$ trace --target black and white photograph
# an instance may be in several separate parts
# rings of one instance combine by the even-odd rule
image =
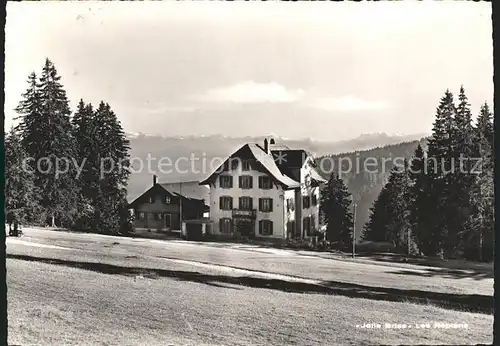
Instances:
[[[9,1],[6,5],[4,85],[4,184],[5,254],[8,345],[152,345],[301,345],[494,345],[494,268],[495,254],[493,29],[491,2],[454,1],[316,2],[136,1]]]

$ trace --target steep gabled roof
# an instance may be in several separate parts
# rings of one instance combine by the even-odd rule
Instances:
[[[281,172],[272,156],[266,153],[263,148],[256,144],[250,143],[251,144],[246,144],[241,147],[229,157],[206,179],[200,182],[201,185],[205,185],[217,175],[221,172],[221,168],[228,163],[231,158],[236,157],[241,153],[249,153],[256,161],[260,163],[265,170],[280,183],[284,185],[287,188],[295,188],[300,186],[300,183],[294,180]]]
[[[203,201],[205,205],[206,200],[204,194],[204,190],[208,190],[207,188],[202,186],[197,185],[200,189],[200,194],[195,193],[195,190],[190,191],[186,191],[186,193],[182,190],[182,194],[174,188],[172,188],[166,184],[157,183],[157,184],[153,186],[136,198],[136,199],[129,203],[129,207],[131,207],[143,199],[147,195],[151,193],[152,191],[157,189],[165,192],[169,195],[173,197],[177,197],[181,198],[186,201]],[[208,191],[206,194],[208,195]]]
[[[199,181],[185,181],[187,182],[164,183],[159,183],[162,187],[164,189],[172,194],[181,195],[186,198],[190,199],[203,200],[208,203],[209,199],[209,188],[205,186],[200,186]]]
[[[163,188],[160,184],[156,184],[151,187],[128,204],[129,207],[131,207],[140,201],[146,196],[150,194],[153,190],[158,190],[166,192],[171,196],[175,196],[173,193]]]

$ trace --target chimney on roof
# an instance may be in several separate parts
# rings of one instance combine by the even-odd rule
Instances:
[[[269,147],[269,143],[267,138],[265,138],[264,141],[264,150],[268,155],[270,152]]]
[[[154,187],[157,183],[157,176],[155,175],[153,175],[153,185]]]

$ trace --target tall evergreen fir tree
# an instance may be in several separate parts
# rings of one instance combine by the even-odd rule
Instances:
[[[126,196],[126,189],[128,178],[130,173],[129,166],[129,154],[130,144],[115,114],[111,109],[109,105],[101,102],[95,112],[92,125],[95,129],[96,134],[94,138],[95,143],[98,143],[95,154],[91,154],[97,159],[99,173],[94,196],[94,228],[100,232],[118,232],[124,222],[120,216],[125,214],[121,212]]]
[[[409,192],[409,220],[412,233],[412,238],[420,253],[426,253],[429,246],[428,242],[431,236],[428,231],[432,226],[433,220],[428,217],[432,215],[432,210],[433,206],[428,202],[430,193],[429,184],[426,167],[426,158],[425,153],[421,145],[418,145],[410,164],[409,171],[409,177],[411,181]]]
[[[74,156],[74,142],[71,131],[70,115],[71,113],[65,91],[60,83],[60,78],[53,63],[47,58],[38,84],[33,73],[30,77],[30,85],[22,100],[17,108],[19,114],[20,123],[18,127],[24,147],[29,157],[33,159],[30,163],[35,172],[34,177],[35,186],[39,191],[39,203],[50,218],[50,222],[54,227],[57,219],[59,225],[67,225],[72,222],[77,211],[78,192],[74,182],[75,174],[75,168],[71,163]]]
[[[327,225],[326,238],[329,242],[338,242],[342,245],[351,244],[353,235],[353,216],[350,210],[351,201],[350,200],[350,195],[344,182],[334,173],[332,173],[327,184],[326,184],[321,193],[321,199],[320,204],[321,212]]]
[[[80,193],[80,208],[82,209],[79,213],[79,218],[75,223],[74,227],[81,230],[83,229],[87,230],[91,228],[92,224],[92,218],[94,207],[93,199],[96,192],[96,187],[98,180],[98,163],[95,157],[97,143],[95,140],[96,129],[94,125],[94,114],[92,104],[85,104],[83,100],[80,100],[75,113],[72,119],[72,124],[73,136],[76,142],[75,157],[81,170],[76,182]]]
[[[489,107],[486,103],[481,106],[480,113],[477,119],[477,125],[474,131],[478,158],[481,163],[480,169],[474,173],[477,179],[471,194],[474,207],[473,224],[475,228],[470,230],[465,236],[464,240],[469,246],[466,256],[472,259],[477,259],[490,262],[493,258],[494,246],[494,180],[493,145],[493,131],[492,116]]]
[[[362,239],[366,241],[384,242],[387,241],[386,235],[387,231],[386,227],[389,222],[390,215],[388,213],[388,205],[391,203],[390,200],[391,197],[388,189],[386,188],[387,184],[386,184],[379,194],[373,205],[370,209],[370,215],[369,219],[364,227],[362,235]]]
[[[16,120],[20,120],[19,124],[15,127],[15,132],[20,135],[22,144],[28,157],[34,157],[37,151],[37,146],[41,141],[40,135],[42,134],[41,128],[43,123],[42,108],[42,101],[37,76],[33,71],[28,78],[28,87],[26,91],[22,96],[22,99],[15,110],[18,114]],[[29,163],[33,170],[36,168],[36,162],[30,161]]]
[[[409,246],[413,249],[413,242],[408,240],[411,235],[409,212],[410,196],[409,190],[410,186],[410,178],[408,175],[408,163],[405,159],[403,167],[394,167],[391,171],[387,184],[385,185],[371,209],[371,213],[370,218],[365,227],[363,237],[364,240],[377,241],[386,241],[392,243],[398,251],[409,250]]]
[[[408,252],[408,237],[410,237],[409,204],[410,194],[409,195],[410,180],[408,174],[408,163],[405,159],[403,167],[394,167],[389,177],[389,181],[386,187],[390,196],[389,203],[386,207],[386,211],[388,218],[388,222],[386,226],[386,239],[392,243],[398,250],[406,249]]]
[[[454,169],[452,173],[448,173],[450,177],[449,181],[451,186],[448,192],[448,214],[447,212],[448,236],[446,239],[445,249],[448,257],[457,255],[462,252],[467,242],[464,238],[465,235],[475,231],[477,228],[472,221],[473,207],[471,198],[471,194],[476,181],[476,175],[471,172],[474,162],[473,158],[477,156],[475,145],[471,111],[463,86],[461,86],[458,98],[459,102],[456,113],[455,120],[455,131],[452,135],[454,151]]]
[[[453,182],[452,175],[448,173],[453,172],[455,151],[453,137],[456,132],[454,115],[456,114],[456,109],[454,103],[453,95],[448,89],[442,99],[437,109],[431,137],[428,142],[428,153],[426,162],[426,166],[428,174],[429,190],[429,203],[434,206],[433,212],[429,217],[434,221],[429,231],[429,246],[426,252],[429,255],[442,255],[447,245],[446,240],[448,239],[450,228],[449,224],[454,216],[452,212],[457,209],[455,204],[449,204],[449,197],[453,188]]]

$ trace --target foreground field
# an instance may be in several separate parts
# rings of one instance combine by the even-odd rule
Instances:
[[[365,281],[356,271],[368,265],[304,256],[285,251],[193,245],[181,242],[160,242],[55,232],[28,230],[24,238],[7,240],[8,260],[9,344],[64,345],[184,345],[279,345],[286,344],[309,345],[418,344],[463,344],[492,343],[493,316],[489,313],[475,313],[445,309],[428,304],[418,304],[395,301],[396,293],[407,293],[409,298],[417,296],[416,290],[424,290],[429,297],[441,293],[441,298],[454,300],[454,292],[487,296],[491,294],[492,279],[485,277],[466,278],[457,275],[429,277],[409,274],[394,274],[395,270],[425,274],[426,270],[411,267],[399,268],[376,265],[364,270]],[[467,328],[452,329],[434,328],[434,322],[467,324]],[[384,323],[405,323],[413,328],[399,329],[384,329]],[[365,329],[355,326],[379,322],[383,328]],[[416,328],[419,323],[429,323],[431,328]],[[415,281],[421,281],[417,288],[412,286]],[[398,283],[391,275],[400,278]]]

